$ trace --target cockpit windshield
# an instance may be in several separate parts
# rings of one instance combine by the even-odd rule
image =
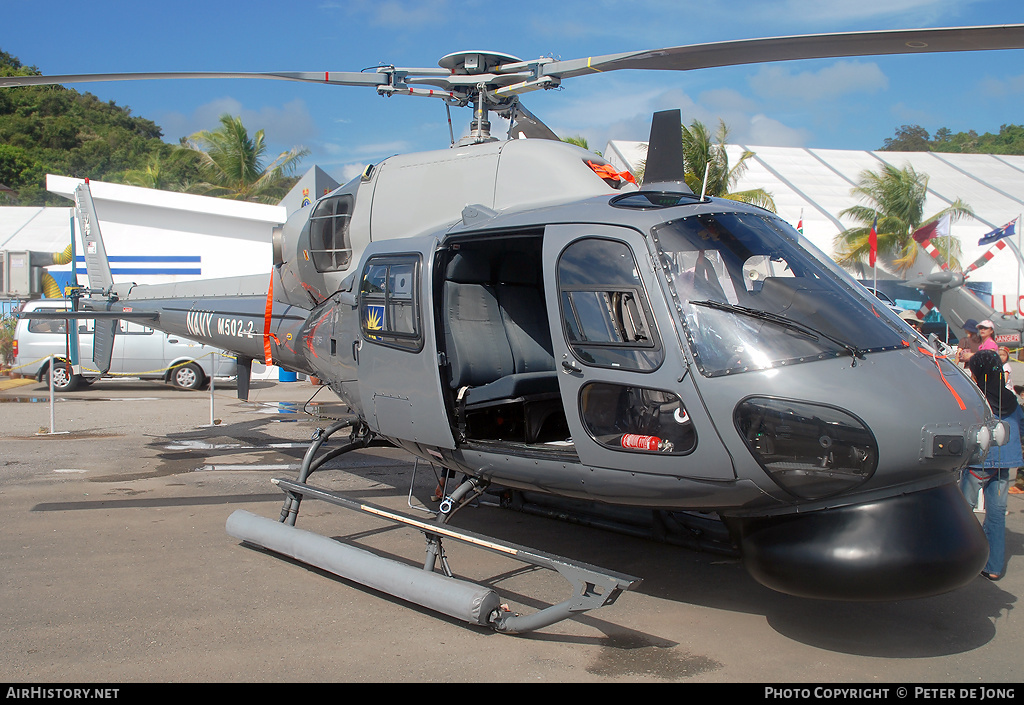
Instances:
[[[798,232],[775,217],[744,213],[700,214],[654,227],[653,237],[691,350],[703,375],[716,376],[841,356],[851,356],[855,362],[866,353],[904,347],[903,339],[886,312],[856,293],[844,277],[797,245]]]

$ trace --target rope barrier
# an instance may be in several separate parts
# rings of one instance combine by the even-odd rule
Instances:
[[[56,399],[53,379],[53,375],[48,375],[49,397],[49,415],[50,429],[48,433],[42,432],[36,435],[51,435],[69,432],[65,431],[59,432],[55,431],[55,403]],[[212,351],[194,358],[149,372],[163,372],[177,368],[208,356],[218,355],[228,359],[236,359],[236,357],[219,351]],[[210,410],[210,420],[209,427],[219,425],[220,421],[215,418],[215,398],[216,394],[215,375],[211,374],[209,378]],[[50,368],[59,361],[67,362],[66,358],[52,353],[46,356],[20,366],[25,367],[48,359]],[[135,376],[148,373],[140,372],[134,373],[110,373],[111,376]],[[223,393],[224,399],[233,399],[232,395]],[[98,369],[89,371],[98,373]]]

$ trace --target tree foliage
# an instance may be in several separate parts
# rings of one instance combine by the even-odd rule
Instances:
[[[14,352],[14,342],[16,325],[18,320],[15,316],[11,315],[0,317],[0,363],[8,365],[13,365],[15,359]]]
[[[130,109],[99,100],[96,96],[60,86],[26,86],[0,90],[0,182],[14,191],[0,195],[4,202],[19,205],[67,205],[67,200],[46,191],[44,176],[48,173],[170,190],[185,191],[276,203],[294,181],[290,174],[306,151],[295,149],[264,166],[265,149],[261,130],[251,140],[238,118],[233,118],[241,132],[233,148],[222,143],[199,145],[201,133],[193,136],[195,140],[186,144],[170,144],[163,141],[161,128],[148,119],[133,116]],[[41,71],[0,50],[0,75],[38,75]],[[233,165],[226,163],[235,146],[240,162]],[[226,129],[223,117],[221,130]]]
[[[258,130],[251,138],[240,117],[225,114],[220,117],[221,127],[216,130],[198,132],[187,138],[186,144],[199,158],[202,181],[191,188],[193,192],[239,200],[257,201],[267,203],[278,203],[294,183],[293,173],[300,160],[310,152],[306,149],[294,148],[288,152],[281,152],[270,164],[265,163],[267,148],[263,130]]]
[[[886,138],[880,151],[906,151],[917,152],[926,151],[948,153],[1012,154],[1017,155],[1024,154],[1024,125],[1005,124],[1000,127],[998,134],[986,133],[980,135],[974,130],[955,133],[944,127],[936,131],[933,138],[926,129],[918,125],[903,125],[896,129],[894,138]]]
[[[736,164],[731,166],[726,148],[729,130],[723,121],[719,120],[719,128],[713,137],[704,123],[694,119],[689,127],[681,125],[684,181],[695,194],[701,194],[754,204],[775,212],[776,208],[771,194],[761,188],[738,192],[731,191],[747,168],[746,161],[756,154],[745,150]],[[643,160],[637,166],[635,176],[642,183],[647,160]],[[708,180],[705,186],[705,174]]]
[[[682,126],[682,141],[686,183],[695,194],[705,193],[709,196],[718,197],[758,205],[774,212],[776,208],[771,195],[762,188],[733,192],[734,187],[748,167],[747,160],[755,156],[755,152],[744,151],[735,165],[730,166],[726,147],[729,131],[724,121],[720,120],[718,129],[713,138],[707,126],[697,120],[693,120],[689,128]]]
[[[590,150],[588,141],[585,137],[579,135],[561,138],[561,141],[578,146],[584,149]],[[593,150],[593,153],[599,156],[603,156],[600,151]]]
[[[958,199],[950,206],[927,218],[923,217],[923,208],[927,193],[928,176],[907,165],[901,169],[885,163],[878,172],[867,170],[861,172],[857,186],[850,191],[866,205],[853,206],[840,212],[840,216],[848,216],[861,223],[860,227],[847,229],[835,237],[836,261],[847,268],[863,268],[870,251],[869,237],[871,228],[877,218],[877,250],[881,258],[890,260],[897,273],[903,274],[915,259],[917,248],[912,236],[917,229],[948,214],[955,220],[973,215],[972,207]],[[954,270],[959,269],[960,244],[958,238],[938,238],[932,242]]]
[[[171,147],[162,141],[160,128],[150,120],[132,116],[130,109],[119,107],[113,102],[103,102],[93,95],[58,86],[28,86],[0,90],[0,182],[15,190],[20,205],[66,204],[66,200],[46,193],[44,180],[47,173],[120,182],[123,172],[143,167],[152,156],[170,153]],[[33,75],[41,73],[34,67],[26,66],[17,58],[0,50],[0,75]]]

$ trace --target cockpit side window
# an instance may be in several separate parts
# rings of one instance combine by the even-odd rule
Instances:
[[[344,271],[348,268],[352,254],[349,236],[349,228],[354,200],[351,195],[344,194],[325,198],[319,201],[310,219],[310,241],[313,264],[318,272]]]
[[[625,243],[601,238],[587,238],[571,244],[559,257],[558,282],[564,333],[573,353],[584,362],[596,366],[649,371],[658,368],[664,357],[663,349],[653,325],[653,318],[633,254]]]

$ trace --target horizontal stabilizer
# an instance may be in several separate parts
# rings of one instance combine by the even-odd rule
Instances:
[[[115,289],[120,299],[129,299],[135,301],[155,299],[182,299],[216,297],[256,296],[265,298],[267,293],[269,278],[267,274],[250,275],[146,285],[120,284]]]
[[[20,314],[20,318],[31,319],[56,320],[85,320],[89,319],[104,320],[109,319],[118,320],[122,319],[131,320],[159,320],[159,312],[133,311],[89,311],[85,310],[79,311],[47,311],[37,310],[35,311],[27,311]]]

